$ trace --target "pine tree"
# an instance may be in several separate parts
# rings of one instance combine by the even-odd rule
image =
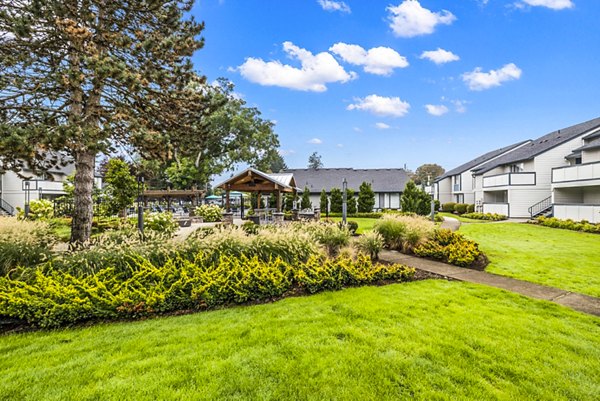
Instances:
[[[308,187],[305,187],[302,195],[301,202],[301,209],[311,209],[312,207],[312,203],[310,199],[310,191]]]
[[[330,193],[330,211],[333,213],[342,213],[343,201],[342,191],[338,188],[331,188]]]
[[[290,211],[294,208],[294,204],[295,198],[294,194],[290,193],[289,193],[285,195],[284,202],[284,210],[286,211]]]
[[[321,193],[320,194],[320,207],[321,213],[328,213],[328,198],[327,193],[325,189],[322,189]]]
[[[262,155],[256,149],[270,152],[279,145],[272,123],[261,119],[258,110],[244,106],[244,102],[233,94],[233,86],[225,80],[210,86],[194,70],[191,59],[195,51],[203,47],[204,42],[200,35],[205,26],[188,16],[194,0],[111,1],[37,0],[1,1],[0,6],[0,168],[21,172],[25,167],[37,174],[73,162],[75,167],[74,194],[75,206],[72,225],[71,242],[83,242],[90,238],[93,212],[92,199],[96,154],[110,154],[123,147],[145,159],[158,159],[164,162],[190,157],[200,172],[217,173],[241,160],[253,165]]]
[[[426,193],[415,185],[414,181],[408,181],[405,188],[401,198],[401,205],[402,211],[407,212],[411,212],[416,213],[420,215],[428,215],[430,212],[430,207],[431,197]]]
[[[347,188],[346,192],[347,198],[347,214],[355,214],[357,211],[357,202],[355,197],[354,196],[355,192],[353,189]]]
[[[358,212],[363,213],[368,213],[373,211],[375,203],[375,194],[372,188],[370,183],[364,182],[360,185],[358,197]]]

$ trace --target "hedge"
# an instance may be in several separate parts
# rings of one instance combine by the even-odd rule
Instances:
[[[509,218],[505,215],[493,213],[467,213],[462,215],[462,217],[472,219],[480,220],[499,221],[506,220]]]
[[[368,256],[359,254],[355,260],[348,257],[328,258],[322,255],[313,256],[304,263],[293,266],[279,257],[265,261],[257,257],[234,257],[222,255],[216,264],[211,259],[200,254],[192,261],[177,257],[167,259],[165,263],[158,265],[140,256],[136,257],[130,271],[119,271],[110,267],[93,274],[80,276],[48,267],[37,269],[33,277],[26,281],[0,277],[0,316],[22,319],[35,326],[46,328],[62,326],[90,320],[105,319],[130,318],[177,311],[201,310],[224,305],[269,300],[300,291],[311,293],[326,290],[336,290],[347,286],[362,285],[384,280],[407,280],[413,277],[415,269],[397,264],[389,265],[373,264]]]
[[[541,216],[531,222],[537,224],[548,227],[554,228],[565,229],[575,231],[580,231],[590,233],[600,233],[600,224],[595,224],[585,220],[578,222],[569,219],[565,220],[558,219],[554,217],[547,217]]]

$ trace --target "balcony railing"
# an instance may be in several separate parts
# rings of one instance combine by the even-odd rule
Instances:
[[[483,213],[492,213],[501,214],[506,216],[510,216],[510,207],[508,203],[492,203],[484,202],[483,205]]]
[[[587,163],[578,165],[554,168],[552,170],[552,183],[558,183],[573,182],[589,180],[600,180],[600,160],[599,162]]]
[[[494,187],[513,186],[519,186],[536,185],[536,172],[520,172],[518,173],[509,173],[487,176],[483,176],[483,187],[486,188]]]
[[[579,221],[586,220],[592,223],[600,223],[600,205],[588,204],[554,204],[553,209],[553,216],[563,220],[570,219],[574,221]]]

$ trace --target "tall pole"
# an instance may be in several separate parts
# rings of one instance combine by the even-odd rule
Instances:
[[[25,181],[25,191],[26,189],[25,196],[25,203],[24,208],[25,218],[28,218],[29,213],[30,209],[30,183],[29,181]]]
[[[428,186],[430,189],[431,202],[430,205],[431,220],[434,221],[435,221],[435,205],[434,192],[433,185],[431,182],[431,177],[432,176],[428,175]]]
[[[347,222],[347,182],[346,178],[344,178],[343,183],[343,195],[342,214],[342,221],[345,226]]]
[[[144,223],[143,206],[143,202],[144,178],[141,174],[138,177],[138,229],[140,233],[142,240],[144,239]]]

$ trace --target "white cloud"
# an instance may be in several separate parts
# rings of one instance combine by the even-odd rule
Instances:
[[[522,74],[522,70],[512,63],[505,65],[497,70],[491,70],[488,72],[482,72],[480,66],[471,72],[465,73],[462,76],[463,81],[467,84],[470,90],[479,91],[499,86],[504,82],[519,79]]]
[[[573,0],[522,0],[521,4],[525,4],[531,6],[538,6],[550,8],[550,9],[559,10],[571,8],[575,6]]]
[[[339,148],[343,148],[345,146],[343,144],[339,143],[335,146]]]
[[[340,42],[333,45],[329,50],[340,57],[346,62],[355,65],[363,66],[365,72],[380,75],[390,75],[395,68],[407,68],[409,64],[406,58],[394,50],[388,47],[377,47],[366,50],[358,45],[348,44]]]
[[[323,141],[321,139],[317,138],[313,138],[311,139],[306,143],[315,144],[322,144]]]
[[[467,111],[466,104],[469,102],[462,100],[454,100],[450,102],[454,105],[456,113],[464,113]]]
[[[322,10],[331,11],[339,11],[345,13],[351,13],[351,9],[350,8],[346,3],[342,1],[324,0],[318,0],[318,4],[324,9]]]
[[[420,59],[427,59],[437,64],[442,64],[446,63],[460,60],[459,56],[449,51],[439,48],[434,51],[425,51],[421,54]]]
[[[390,14],[389,18],[390,22],[390,27],[395,35],[401,37],[411,37],[433,33],[437,25],[442,24],[449,25],[457,19],[452,13],[446,10],[439,12],[434,12],[422,7],[418,0],[404,0],[400,5],[386,7]]]
[[[259,58],[250,57],[241,65],[237,69],[246,80],[265,86],[277,86],[296,90],[322,92],[327,90],[326,84],[336,82],[347,82],[357,77],[355,72],[346,72],[330,53],[322,52],[314,55],[309,51],[297,46],[287,40],[283,45],[283,49],[291,58],[299,60],[302,68],[298,68],[276,61],[265,61]]]
[[[279,149],[278,152],[281,156],[286,156],[297,153],[293,150],[289,150]]]
[[[390,125],[381,122],[377,122],[375,125],[376,128],[382,130],[388,129],[391,128]]]
[[[359,127],[353,127],[353,130],[358,133],[361,133],[362,131],[363,130]]]
[[[401,117],[407,114],[411,104],[401,100],[399,97],[384,97],[373,94],[367,96],[363,99],[358,98],[354,100],[357,102],[346,107],[349,110],[361,110],[370,112],[376,115],[383,116]]]
[[[434,116],[441,116],[447,113],[450,110],[444,105],[436,105],[428,104],[424,106],[426,108],[428,113]]]

